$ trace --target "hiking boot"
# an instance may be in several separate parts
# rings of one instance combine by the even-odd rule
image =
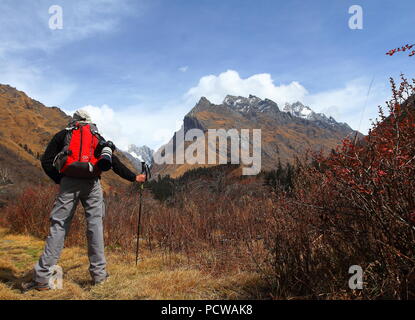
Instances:
[[[96,286],[101,284],[108,280],[109,276],[109,274],[107,274],[105,278],[97,280],[94,280],[94,285]]]
[[[39,291],[46,291],[51,290],[51,289],[48,283],[40,283],[33,280],[29,282],[27,282],[22,284],[22,291],[25,292],[35,289]]]

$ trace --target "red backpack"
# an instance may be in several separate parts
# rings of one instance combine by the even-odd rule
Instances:
[[[96,165],[99,159],[95,156],[95,151],[99,143],[99,136],[97,128],[94,124],[84,124],[76,122],[73,127],[66,128],[67,132],[65,139],[65,144],[63,149],[55,158],[53,163],[58,171],[68,177],[83,178],[91,178],[100,176],[101,172]]]

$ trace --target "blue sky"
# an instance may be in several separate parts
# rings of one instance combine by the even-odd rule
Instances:
[[[377,105],[382,104],[389,95],[388,78],[403,72],[412,78],[415,70],[415,59],[401,53],[391,57],[384,55],[387,50],[408,43],[414,43],[413,23],[414,1],[354,0],[279,1],[275,0],[91,0],[87,1],[67,0],[34,1],[30,0],[0,0],[0,83],[10,84],[49,106],[56,105],[69,112],[82,107],[90,111],[103,133],[124,148],[130,143],[145,144],[155,148],[168,140],[184,116],[202,95],[218,104],[226,94],[254,95],[275,100],[280,104],[300,100],[309,105],[316,111],[322,111],[364,132],[369,128],[370,119],[376,116]],[[355,4],[363,7],[363,30],[352,30],[348,27],[349,7]],[[60,5],[63,10],[63,30],[50,30],[48,8],[53,5]],[[368,97],[368,87],[373,78],[373,85]]]

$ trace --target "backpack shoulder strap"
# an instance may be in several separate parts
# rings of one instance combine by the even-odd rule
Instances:
[[[67,131],[71,131],[77,129],[79,126],[78,122],[72,121],[72,123],[71,121],[65,129]]]
[[[100,134],[97,128],[96,124],[92,123],[89,123],[90,127],[91,133],[95,136],[100,140],[105,140]]]
[[[95,134],[99,134],[96,124],[92,123],[89,124],[91,133],[95,135]]]

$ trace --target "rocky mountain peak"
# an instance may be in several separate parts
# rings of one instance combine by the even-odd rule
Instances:
[[[235,107],[250,105],[254,105],[258,104],[261,100],[261,99],[253,95],[249,95],[248,99],[247,97],[227,95],[224,100],[223,103],[224,104]]]
[[[230,95],[227,95],[220,106],[212,103],[206,98],[202,97],[193,109],[189,113],[185,119],[185,128],[204,128],[198,122],[195,116],[202,111],[213,112],[222,112],[223,108],[224,107],[233,112],[237,112],[245,118],[254,119],[260,114],[266,115],[272,118],[288,121],[290,121],[283,116],[290,114],[295,117],[314,122],[319,126],[328,127],[338,127],[348,131],[353,130],[345,123],[338,123],[332,116],[328,117],[324,114],[315,112],[308,106],[299,101],[292,103],[286,103],[281,111],[280,110],[277,103],[269,99],[262,99],[252,94],[247,97]]]
[[[202,96],[197,104],[211,103],[206,97]]]
[[[253,95],[249,95],[249,97],[227,95],[223,101],[223,105],[227,106],[233,109],[242,113],[257,112],[275,111],[279,111],[278,106],[275,102],[267,99],[263,100]]]
[[[283,111],[291,113],[294,116],[310,120],[314,117],[315,114],[313,110],[307,106],[303,105],[301,102],[297,101],[297,102],[291,104],[287,102],[284,106]]]
[[[328,117],[322,113],[317,113],[313,111],[310,107],[306,106],[298,101],[292,104],[286,103],[282,111],[289,113],[294,116],[311,121],[319,121],[326,124],[333,125],[331,126],[339,125],[351,130],[351,128],[346,124],[337,122],[332,116]]]

